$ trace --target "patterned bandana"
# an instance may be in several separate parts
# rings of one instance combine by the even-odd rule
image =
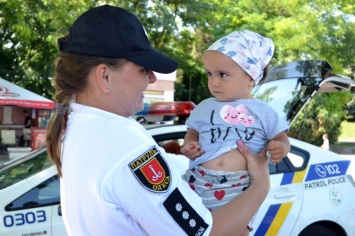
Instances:
[[[218,51],[223,53],[232,59],[252,77],[257,85],[263,76],[264,68],[268,65],[272,58],[274,51],[274,46],[273,41],[269,38],[264,37],[256,33],[252,32],[248,30],[239,31],[233,32],[222,38],[213,43],[207,50],[213,50]]]

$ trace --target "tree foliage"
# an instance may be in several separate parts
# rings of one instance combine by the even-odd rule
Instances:
[[[307,108],[303,111],[295,122],[292,126],[290,132],[289,132],[291,136],[296,137],[307,142],[320,146],[323,143],[322,136],[324,133],[328,133],[331,144],[338,140],[341,130],[340,124],[346,114],[346,110],[343,109],[347,102],[351,96],[351,92],[345,91],[337,94],[333,93],[323,94],[322,95],[318,94],[314,97]]]
[[[73,21],[83,12],[95,6],[106,4],[120,6],[136,14],[145,27],[153,47],[169,55],[179,61],[180,66],[177,75],[175,99],[180,100],[192,99],[196,104],[210,95],[207,86],[207,80],[202,60],[203,53],[209,45],[217,39],[235,30],[249,29],[274,39],[276,51],[270,64],[275,65],[297,60],[309,59],[326,60],[333,66],[333,72],[347,75],[354,78],[355,54],[355,0],[315,0],[311,1],[299,0],[227,0],[223,1],[213,0],[151,0],[147,1],[141,0],[54,0],[0,0],[0,77],[8,80],[39,94],[49,98],[53,97],[51,82],[53,71],[53,62],[58,53],[57,44],[57,38],[61,37],[66,34]]]
[[[50,83],[53,67],[52,63],[57,54],[56,39],[64,35],[75,18],[91,7],[107,3],[125,8],[130,11],[135,13],[143,23],[149,35],[152,45],[158,49],[177,59],[180,63],[180,71],[178,81],[186,89],[191,86],[193,101],[198,102],[205,98],[210,93],[202,91],[207,90],[202,60],[202,55],[205,49],[216,39],[235,30],[249,29],[271,38],[275,41],[276,49],[272,64],[276,65],[300,59],[318,59],[327,60],[333,67],[336,72],[353,76],[355,44],[355,13],[354,0],[345,1],[335,0],[328,1],[320,0],[311,1],[297,0],[261,0],[251,1],[247,0],[233,1],[202,0],[198,1],[186,0],[153,0],[147,1],[135,0],[131,1],[119,0],[100,1],[96,0],[0,0],[0,35],[1,39],[0,50],[0,76],[18,84],[32,89],[36,92],[51,97]],[[178,99],[184,99],[186,94],[182,93]]]
[[[57,54],[56,41],[59,35],[64,34],[67,30],[73,19],[79,15],[82,11],[88,8],[84,5],[86,1],[66,0],[51,1],[35,0],[12,0],[6,1],[0,0],[0,76],[5,79],[17,84],[41,95],[51,98],[53,93],[51,83],[51,78],[53,74],[53,61]]]

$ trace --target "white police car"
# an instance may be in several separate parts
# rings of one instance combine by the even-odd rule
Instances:
[[[249,235],[310,235],[314,236],[321,235],[337,236],[355,235],[355,195],[354,170],[349,171],[352,162],[336,154],[298,140],[290,138],[291,146],[290,153],[277,165],[269,165],[270,170],[271,186],[268,196],[258,211],[253,230]],[[59,235],[66,235],[61,216],[59,182],[55,168],[50,161],[45,149],[41,149],[18,159],[11,161],[0,166],[0,235],[4,236]],[[257,88],[254,95],[260,97],[266,97],[291,122],[297,115],[297,110],[307,103],[315,92],[330,92],[343,90],[355,85],[354,81],[340,76],[327,74],[330,67],[328,63],[320,61],[302,61],[285,65],[269,72],[273,77]],[[177,153],[187,129],[185,125],[156,125],[147,129],[157,142],[169,152]],[[187,159],[177,156],[185,163],[187,169]],[[282,90],[277,88],[281,86]]]

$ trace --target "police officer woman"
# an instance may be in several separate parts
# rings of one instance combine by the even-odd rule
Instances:
[[[69,235],[217,235],[235,235],[242,232],[265,198],[270,187],[266,155],[261,158],[255,158],[243,144],[238,145],[248,162],[248,169],[252,178],[250,187],[236,199],[212,213],[204,207],[201,200],[181,178],[187,164],[181,168],[184,158],[168,154],[161,148],[140,124],[130,117],[143,108],[144,91],[149,84],[157,81],[153,71],[161,73],[171,73],[179,67],[177,62],[155,50],[151,47],[144,29],[136,16],[121,8],[105,5],[88,10],[76,20],[65,37],[58,40],[60,52],[59,57],[55,62],[56,111],[51,118],[47,133],[47,140],[48,153],[55,164],[61,177],[61,203],[64,222]],[[66,124],[64,118],[69,106],[72,111]],[[64,129],[65,135],[61,136]]]

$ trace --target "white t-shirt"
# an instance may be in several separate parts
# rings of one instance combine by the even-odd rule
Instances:
[[[188,167],[187,158],[165,153],[141,125],[133,119],[119,116],[96,108],[85,106],[75,103],[71,103],[72,112],[69,118],[63,145],[61,189],[61,202],[64,222],[68,233],[75,236],[106,235],[208,235],[212,227],[212,215],[204,206],[199,196],[195,194],[181,177]]]

